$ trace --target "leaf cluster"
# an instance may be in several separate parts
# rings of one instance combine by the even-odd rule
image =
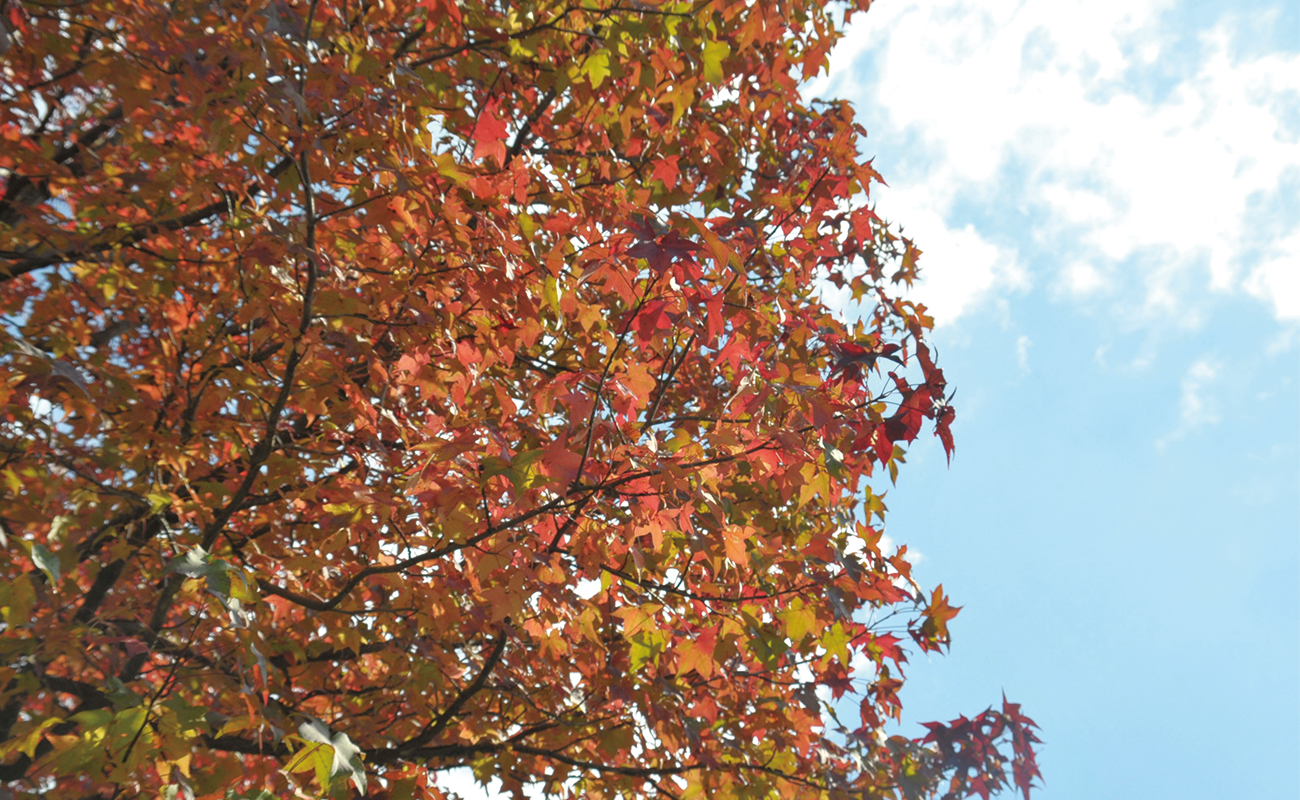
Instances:
[[[928,427],[952,450],[950,392],[925,340],[932,320],[897,291],[914,278],[919,250],[875,215],[868,192],[881,179],[858,152],[864,132],[846,103],[805,103],[798,83],[823,68],[843,22],[814,2],[543,0],[537,2],[316,0],[36,3],[0,1],[0,741],[0,781],[17,796],[191,798],[298,796],[442,797],[435,773],[462,765],[520,797],[527,783],[561,797],[905,797],[977,793],[1034,779],[1032,723],[1011,709],[932,731],[922,742],[885,738],[883,725],[899,716],[905,644],[942,649],[956,607],[915,585],[905,551],[882,550],[883,476],[895,477],[908,445]],[[862,307],[853,324],[821,299],[836,285]],[[858,719],[841,721],[845,695],[858,701]]]

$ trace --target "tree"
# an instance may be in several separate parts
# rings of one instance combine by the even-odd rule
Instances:
[[[897,291],[914,277],[919,249],[890,230],[866,200],[877,173],[857,153],[863,133],[847,103],[804,101],[798,83],[824,67],[839,25],[815,2],[567,0],[530,3],[366,0],[0,2],[0,76],[0,365],[0,570],[0,778],[12,793],[44,797],[440,796],[428,772],[466,764],[519,796],[526,781],[556,795],[702,797],[980,796],[1035,777],[1033,724],[1011,703],[909,740],[882,732],[899,714],[905,639],[926,651],[944,647],[956,608],[913,582],[904,550],[882,551],[880,477],[895,477],[907,446],[929,425],[951,454],[949,390],[924,341],[931,320]],[[852,323],[820,299],[830,285],[861,303]]]

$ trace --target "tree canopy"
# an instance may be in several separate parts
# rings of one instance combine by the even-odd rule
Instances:
[[[859,152],[865,134],[848,103],[806,100],[799,84],[822,69],[845,21],[869,1],[831,13],[810,0],[545,0],[527,3],[440,0],[0,1],[0,781],[10,794],[42,798],[441,797],[436,772],[464,765],[509,791],[580,797],[751,798],[964,797],[1033,781],[1035,727],[1011,702],[909,739],[884,732],[898,718],[906,649],[943,649],[956,607],[914,581],[904,549],[882,548],[884,478],[895,479],[909,442],[932,431],[952,454],[950,392],[928,346],[926,309],[899,297],[915,275],[919,250],[876,215],[868,193],[881,179]],[[827,306],[831,286],[857,302],[853,310]]]

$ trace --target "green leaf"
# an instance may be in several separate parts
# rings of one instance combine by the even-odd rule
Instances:
[[[654,630],[643,630],[630,638],[630,655],[631,669],[633,673],[637,672],[648,663],[656,662],[660,654],[666,649],[667,637],[662,631]]]
[[[560,299],[562,296],[562,290],[556,278],[552,276],[546,278],[543,287],[543,295],[546,302],[555,311],[556,315],[562,317],[562,313],[560,305]]]
[[[197,545],[184,554],[172,559],[166,567],[166,571],[179,573],[187,577],[198,578],[205,577],[208,590],[224,602],[231,592],[231,581],[228,573],[233,569],[227,561],[215,559],[202,547]]]
[[[544,450],[531,450],[516,454],[514,458],[509,460],[494,456],[484,457],[481,462],[483,479],[503,474],[518,489],[532,488],[545,482],[546,476],[542,475],[535,464],[544,454]]]
[[[116,740],[115,744],[111,744],[117,751],[118,757],[125,757],[128,743],[137,736],[146,723],[151,709],[142,705],[136,705],[118,711],[109,726],[109,740]]]
[[[725,74],[722,68],[722,62],[731,52],[731,48],[724,42],[711,41],[706,44],[703,50],[703,73],[706,80],[714,84],[723,82]]]
[[[227,571],[214,569],[206,575],[207,588],[223,600],[229,597],[231,589],[231,583],[229,575]]]
[[[34,751],[44,737],[44,732],[49,728],[63,721],[56,717],[50,717],[41,722],[20,738],[12,739],[0,746],[0,754],[6,755],[15,750],[22,752],[30,758],[34,757]]]
[[[182,555],[172,559],[166,567],[166,571],[179,573],[187,577],[201,577],[205,575],[210,567],[208,560],[209,556],[204,547],[196,546]]]
[[[112,711],[107,709],[92,709],[74,714],[70,719],[80,725],[85,731],[92,731],[107,726],[112,720],[114,715]]]
[[[604,79],[610,75],[609,52],[602,49],[591,54],[587,59],[582,68],[582,73],[588,76],[593,88],[600,86]]]
[[[533,488],[546,479],[541,475],[534,465],[542,456],[545,451],[539,450],[520,452],[512,459],[504,473],[517,489]]]
[[[838,449],[828,443],[823,443],[823,452],[824,462],[829,473],[834,477],[838,479],[842,479],[844,475],[844,468],[843,453]]]
[[[314,770],[323,790],[328,791],[329,779],[329,767],[332,763],[333,757],[332,748],[328,743],[312,742],[305,747],[297,751],[285,766],[282,771],[286,773],[294,773]],[[325,766],[322,772],[322,762]]]
[[[34,543],[31,547],[31,556],[33,563],[47,575],[52,585],[57,585],[61,576],[61,566],[58,558],[42,544]]]
[[[785,631],[790,640],[796,644],[802,641],[807,634],[813,631],[816,625],[816,617],[814,608],[804,604],[802,600],[797,598],[792,600],[788,608],[779,614],[785,623]]]
[[[779,659],[789,648],[784,637],[770,626],[762,626],[749,641],[750,647],[757,658],[770,668],[776,668],[779,664]]]
[[[171,711],[177,724],[182,731],[197,730],[207,734],[210,727],[206,719],[208,708],[200,706],[193,706],[188,703],[179,695],[173,695],[164,701],[161,705]]]
[[[834,657],[838,658],[839,662],[846,667],[849,663],[848,645],[851,639],[850,635],[843,627],[841,623],[837,622],[825,631],[821,638],[821,643],[827,652],[823,658],[823,663]]]
[[[33,582],[38,579],[33,575],[26,580],[16,580],[9,582],[0,581],[0,619],[12,629],[31,624],[31,610],[36,600]]]
[[[345,733],[339,732],[331,735],[329,729],[320,721],[305,714],[306,720],[299,726],[298,733],[303,740],[328,747],[330,754],[327,760],[323,750],[319,750],[313,757],[318,779],[327,791],[330,779],[339,775],[347,775],[361,794],[365,795],[367,782],[361,758],[362,751]]]
[[[111,676],[104,681],[102,689],[116,710],[122,710],[140,705],[142,701],[140,697],[132,691],[117,676]]]

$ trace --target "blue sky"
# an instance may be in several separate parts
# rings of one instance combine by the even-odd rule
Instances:
[[[933,338],[957,398],[957,455],[948,467],[936,440],[915,448],[887,502],[890,537],[918,551],[921,584],[943,583],[962,610],[947,657],[914,656],[904,697],[907,734],[922,732],[917,722],[979,712],[1006,693],[1043,726],[1044,799],[1243,797],[1288,800],[1300,796],[1300,4],[1069,0],[883,0],[855,23],[813,92],[852,100],[869,135],[867,154],[891,185],[875,194],[880,215],[903,226],[925,252],[916,298],[929,304],[939,322]]]

